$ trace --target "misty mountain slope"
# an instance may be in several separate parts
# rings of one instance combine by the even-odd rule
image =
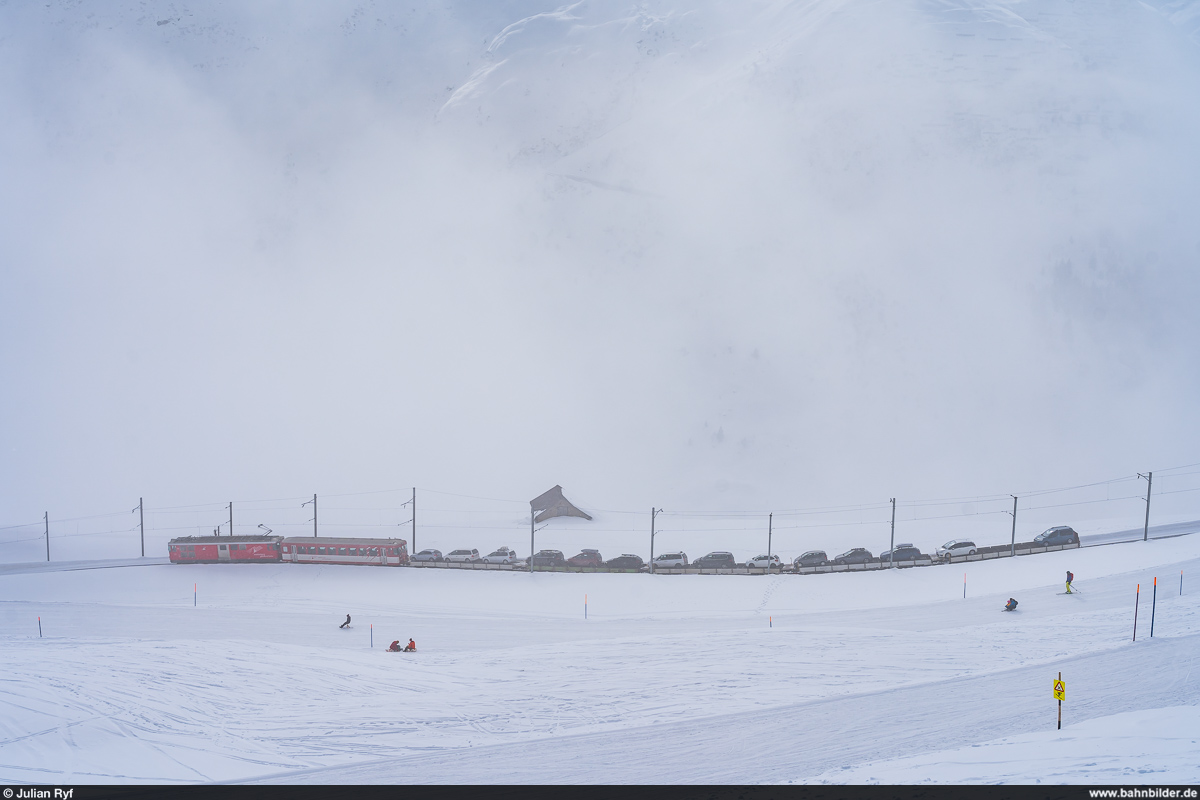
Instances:
[[[543,4],[523,1],[394,7],[383,3],[325,4],[288,13],[224,3],[0,5],[0,147],[1,365],[22,390],[3,398],[7,513],[24,521],[69,496],[89,509],[119,495],[290,497],[302,487],[470,486],[481,497],[528,497],[553,484],[576,486],[601,507],[762,508],[909,494],[922,497],[1084,481],[1193,459],[1198,433],[1188,409],[1198,384],[1194,210],[1200,178],[1196,3],[1076,2],[683,2]]]
[[[946,351],[949,330],[967,347],[962,355],[988,373],[1014,368],[1035,351],[1053,359],[1033,383],[1052,387],[1065,361],[1133,386],[1148,377],[1135,355],[1153,335],[1185,337],[1174,292],[1197,247],[1183,214],[1174,171],[1198,166],[1187,140],[1197,123],[1195,106],[1178,102],[1197,90],[1197,48],[1164,18],[1140,3],[1061,3],[945,4],[792,3],[767,6],[734,21],[714,7],[670,4],[629,17],[618,4],[577,4],[492,42],[489,66],[472,77],[469,96],[439,111],[439,124],[467,120],[492,145],[509,141],[508,158],[542,163],[553,181],[551,223],[589,240],[574,269],[596,260],[603,282],[634,268],[647,289],[705,321],[710,337],[776,361],[771,377],[750,378],[761,390],[794,398],[802,414],[835,422],[839,438],[858,436],[864,419],[803,399],[814,387],[834,383],[882,393],[916,375],[919,388],[903,399],[906,410],[957,389],[946,373],[976,368]],[[808,438],[788,420],[758,416],[745,402],[730,397],[754,370],[752,361],[721,378],[705,365],[707,396],[725,398],[702,412],[687,439],[752,446],[771,435]],[[1004,404],[1042,403],[1029,384]],[[798,365],[802,375],[779,379],[780,362]],[[765,310],[767,332],[756,333],[755,306]],[[1096,383],[1085,392],[1056,386],[1078,397],[1105,394]],[[952,417],[978,398],[951,400]],[[777,324],[791,312],[790,331],[780,338]],[[878,357],[901,360],[899,375]],[[927,327],[916,319],[933,314],[941,323]],[[940,413],[928,422],[942,428],[949,420]],[[597,217],[621,222],[596,230]],[[938,437],[931,427],[918,440]]]

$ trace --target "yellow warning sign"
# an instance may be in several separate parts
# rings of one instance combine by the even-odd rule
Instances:
[[[1055,698],[1060,701],[1065,700],[1065,682],[1061,680],[1053,680],[1053,694]]]

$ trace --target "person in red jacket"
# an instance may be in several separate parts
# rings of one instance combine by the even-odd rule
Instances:
[[[400,652],[402,648],[400,646],[399,640],[394,640],[391,644],[388,649],[389,651],[396,652]]]
[[[403,650],[406,652],[416,652],[416,647],[415,643],[411,637],[408,643]]]

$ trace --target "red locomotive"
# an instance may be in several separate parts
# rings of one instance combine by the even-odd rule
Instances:
[[[169,542],[169,555],[171,563],[276,562],[280,561],[280,546],[283,536],[259,535],[247,535],[245,536],[193,536],[176,538]]]

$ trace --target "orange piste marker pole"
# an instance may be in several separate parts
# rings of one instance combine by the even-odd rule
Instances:
[[[1137,620],[1138,602],[1140,599],[1140,582],[1137,586],[1135,601],[1135,615],[1133,633],[1133,641],[1136,642],[1136,630]]]

